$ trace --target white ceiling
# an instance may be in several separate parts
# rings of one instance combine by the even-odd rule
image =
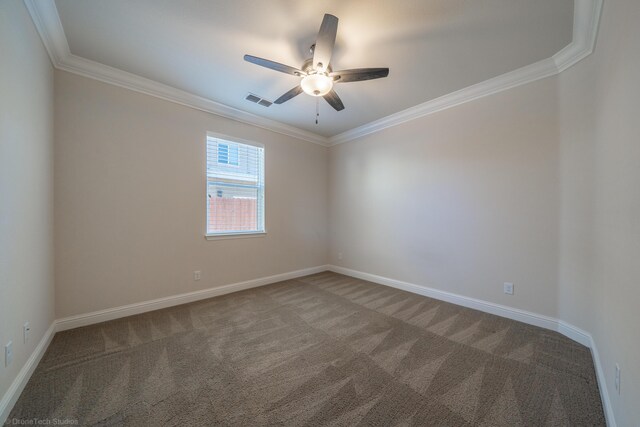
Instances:
[[[361,0],[357,1],[243,0],[56,0],[57,9],[72,54],[132,73],[230,106],[324,136],[329,137],[552,56],[572,41],[573,0]],[[338,113],[321,99],[319,125],[315,125],[315,98],[302,94],[286,103],[265,108],[243,100],[249,91],[272,101],[297,84],[300,78],[270,70],[245,62],[242,55],[250,54],[297,67],[308,57],[308,48],[313,43],[324,13],[335,14],[340,20],[332,65],[334,69],[390,67],[389,78],[370,81],[338,84],[335,88],[345,104],[346,109]]]

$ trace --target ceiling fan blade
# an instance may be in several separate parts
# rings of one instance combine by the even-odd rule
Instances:
[[[335,82],[351,82],[368,80],[382,78],[387,77],[389,73],[389,68],[364,68],[362,69],[355,69],[336,71],[329,74],[330,77],[333,77]]]
[[[314,50],[313,65],[316,70],[324,73],[329,65],[335,43],[338,23],[338,18],[329,14],[325,14],[317,37]]]
[[[300,85],[298,85],[284,94],[276,100],[273,102],[276,104],[281,104],[300,94],[303,91]]]
[[[337,94],[334,90],[331,90],[330,92],[323,96],[326,101],[337,111],[341,111],[345,108],[341,100]]]
[[[272,61],[265,59],[249,55],[244,55],[244,60],[251,63],[277,71],[297,76],[304,76],[307,74],[301,70],[297,69],[293,67]]]

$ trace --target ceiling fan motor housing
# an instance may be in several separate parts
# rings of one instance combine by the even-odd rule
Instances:
[[[305,60],[301,68],[305,73],[310,74],[315,74],[316,72],[313,66],[313,58],[307,58],[309,59]],[[332,72],[332,69],[330,64],[327,68],[326,72],[327,74]]]

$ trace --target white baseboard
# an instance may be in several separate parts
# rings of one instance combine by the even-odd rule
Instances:
[[[607,424],[610,427],[617,427],[614,414],[613,409],[606,384],[606,380],[595,341],[590,335],[590,344],[589,346],[591,350],[596,372],[598,383]]]
[[[561,320],[557,320],[557,326],[554,330],[579,343],[587,347],[592,348],[592,344],[593,340],[589,333],[579,328]]]
[[[328,265],[329,270],[338,273],[384,285],[447,302],[522,322],[554,331],[558,330],[558,320],[550,317],[490,302],[431,288],[359,271],[333,265]],[[584,342],[584,340],[578,342]]]
[[[611,427],[616,427],[616,424],[603,371],[595,342],[590,333],[561,320],[547,316],[490,302],[464,296],[432,288],[372,274],[334,265],[327,265],[328,270],[349,276],[395,288],[477,310],[529,324],[558,332],[579,343],[591,349],[607,425]]]
[[[186,293],[98,311],[55,320],[51,325],[9,388],[0,401],[0,425],[4,425],[5,421],[48,347],[55,333],[61,331],[155,310],[187,303],[244,290],[321,272],[329,270],[327,266],[323,265],[275,275],[193,292]]]
[[[617,427],[607,387],[604,373],[600,359],[596,343],[591,334],[564,321],[558,319],[558,327],[556,330],[560,333],[590,348],[592,355],[601,397],[607,424],[609,427]]]
[[[47,330],[42,338],[6,392],[0,401],[0,425],[4,425],[5,422],[23,390],[48,347],[55,333],[55,328],[56,322],[54,321]]]
[[[165,297],[98,311],[63,318],[56,321],[56,332],[94,324],[151,311],[187,303],[257,287],[325,271],[329,268],[324,265],[270,276],[202,290]]]
[[[181,294],[59,319],[53,322],[5,394],[0,401],[0,426],[4,423],[14,405],[49,345],[55,332],[66,330],[187,303],[296,278],[325,271],[331,271],[459,305],[556,331],[590,348],[592,353],[607,423],[610,427],[616,427],[615,420],[604,375],[595,341],[589,333],[561,320],[538,314],[448,292],[333,265],[324,265],[251,280],[203,290]]]

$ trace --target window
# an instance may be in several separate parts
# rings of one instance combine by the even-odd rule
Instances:
[[[260,146],[232,141],[209,135],[207,139],[207,236],[215,237],[253,234],[265,232],[264,209],[264,148]]]

